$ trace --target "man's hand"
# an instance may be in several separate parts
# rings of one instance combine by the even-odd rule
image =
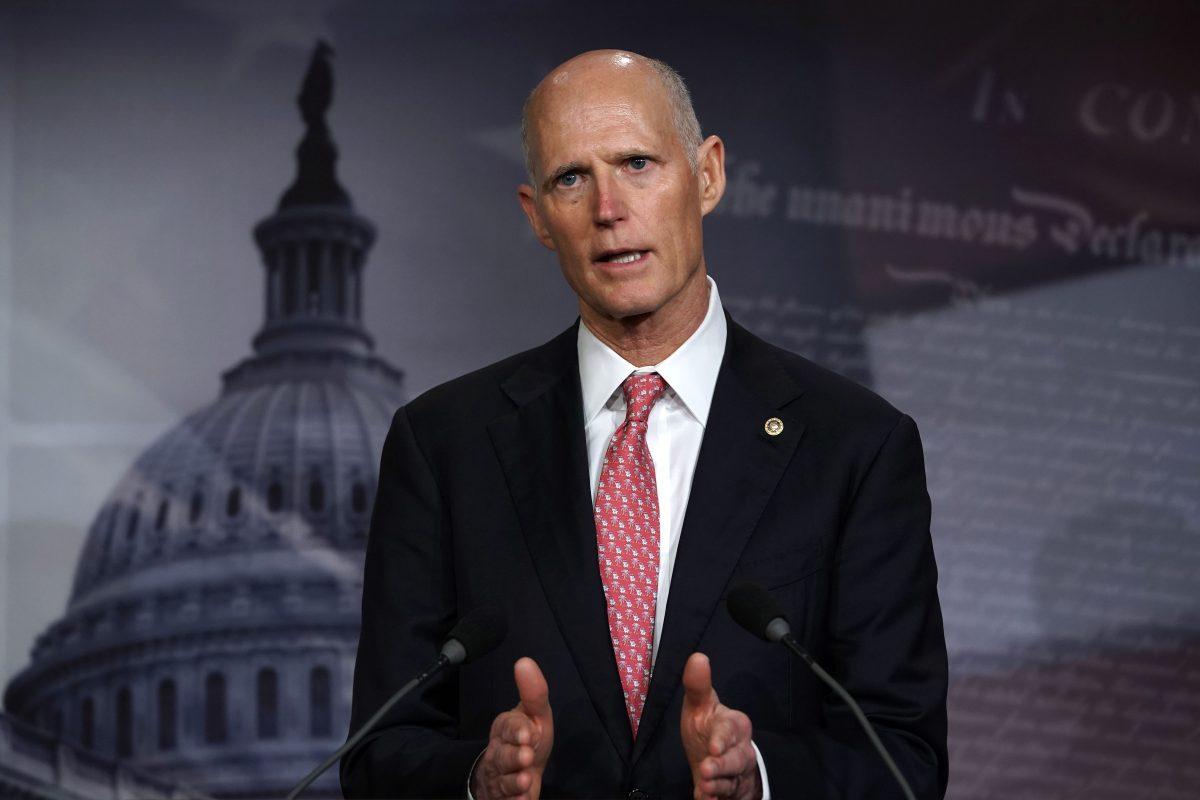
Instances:
[[[747,715],[721,704],[712,685],[710,664],[707,656],[694,652],[686,663],[683,675],[684,696],[680,725],[682,742],[692,773],[695,799],[732,798],[739,800],[759,800],[762,796],[762,786],[755,752],[751,743],[752,725]]]
[[[502,798],[517,800],[537,800],[540,795],[542,775],[553,744],[553,719],[548,697],[548,685],[536,662],[528,657],[517,660],[514,666],[514,676],[520,700],[514,708],[497,716],[492,725],[487,748],[475,767],[470,780],[470,792],[476,800],[495,800]]]

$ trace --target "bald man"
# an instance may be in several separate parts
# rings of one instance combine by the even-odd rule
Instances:
[[[702,218],[718,205],[725,187],[724,145],[717,136],[702,137],[684,82],[663,63],[621,50],[580,54],[552,71],[531,93],[522,120],[530,182],[518,188],[518,199],[538,239],[553,252],[579,303],[579,321],[543,345],[431,390],[397,412],[384,450],[368,548],[352,720],[354,729],[428,660],[457,617],[478,604],[497,605],[509,619],[510,634],[497,650],[405,702],[342,761],[346,796],[516,798],[561,797],[896,797],[898,789],[849,713],[780,648],[754,639],[731,622],[721,601],[740,579],[762,583],[787,610],[798,639],[854,694],[919,797],[942,797],[946,783],[946,663],[920,438],[912,420],[863,387],[755,338],[725,314],[703,253]]]

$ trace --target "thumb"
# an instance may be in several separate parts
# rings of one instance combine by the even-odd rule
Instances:
[[[522,711],[529,716],[536,719],[542,719],[550,716],[550,708],[548,696],[548,685],[537,663],[531,658],[523,657],[514,664],[514,676],[520,700],[519,706]]]
[[[715,705],[716,697],[712,686],[710,661],[707,656],[701,653],[693,653],[685,664],[682,681],[685,690],[684,705],[691,708],[705,707]]]

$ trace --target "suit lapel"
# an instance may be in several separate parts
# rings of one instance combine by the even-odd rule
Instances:
[[[802,392],[771,353],[769,346],[729,320],[726,353],[719,373],[692,484],[678,548],[658,653],[631,760],[636,761],[644,752],[676,691],[681,691],[682,668],[708,626],[743,549],[800,440],[804,425],[784,408]],[[773,436],[765,432],[765,422],[773,416],[783,421],[783,431]]]
[[[576,346],[575,326],[545,346],[501,385],[518,408],[492,422],[488,427],[512,496],[531,557],[548,602],[598,714],[619,755],[628,763],[632,737],[610,639],[600,576],[590,489]]]

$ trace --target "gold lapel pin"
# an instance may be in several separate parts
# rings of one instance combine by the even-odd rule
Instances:
[[[782,433],[784,426],[782,420],[776,417],[767,419],[764,425],[764,429],[769,436],[777,436]]]

